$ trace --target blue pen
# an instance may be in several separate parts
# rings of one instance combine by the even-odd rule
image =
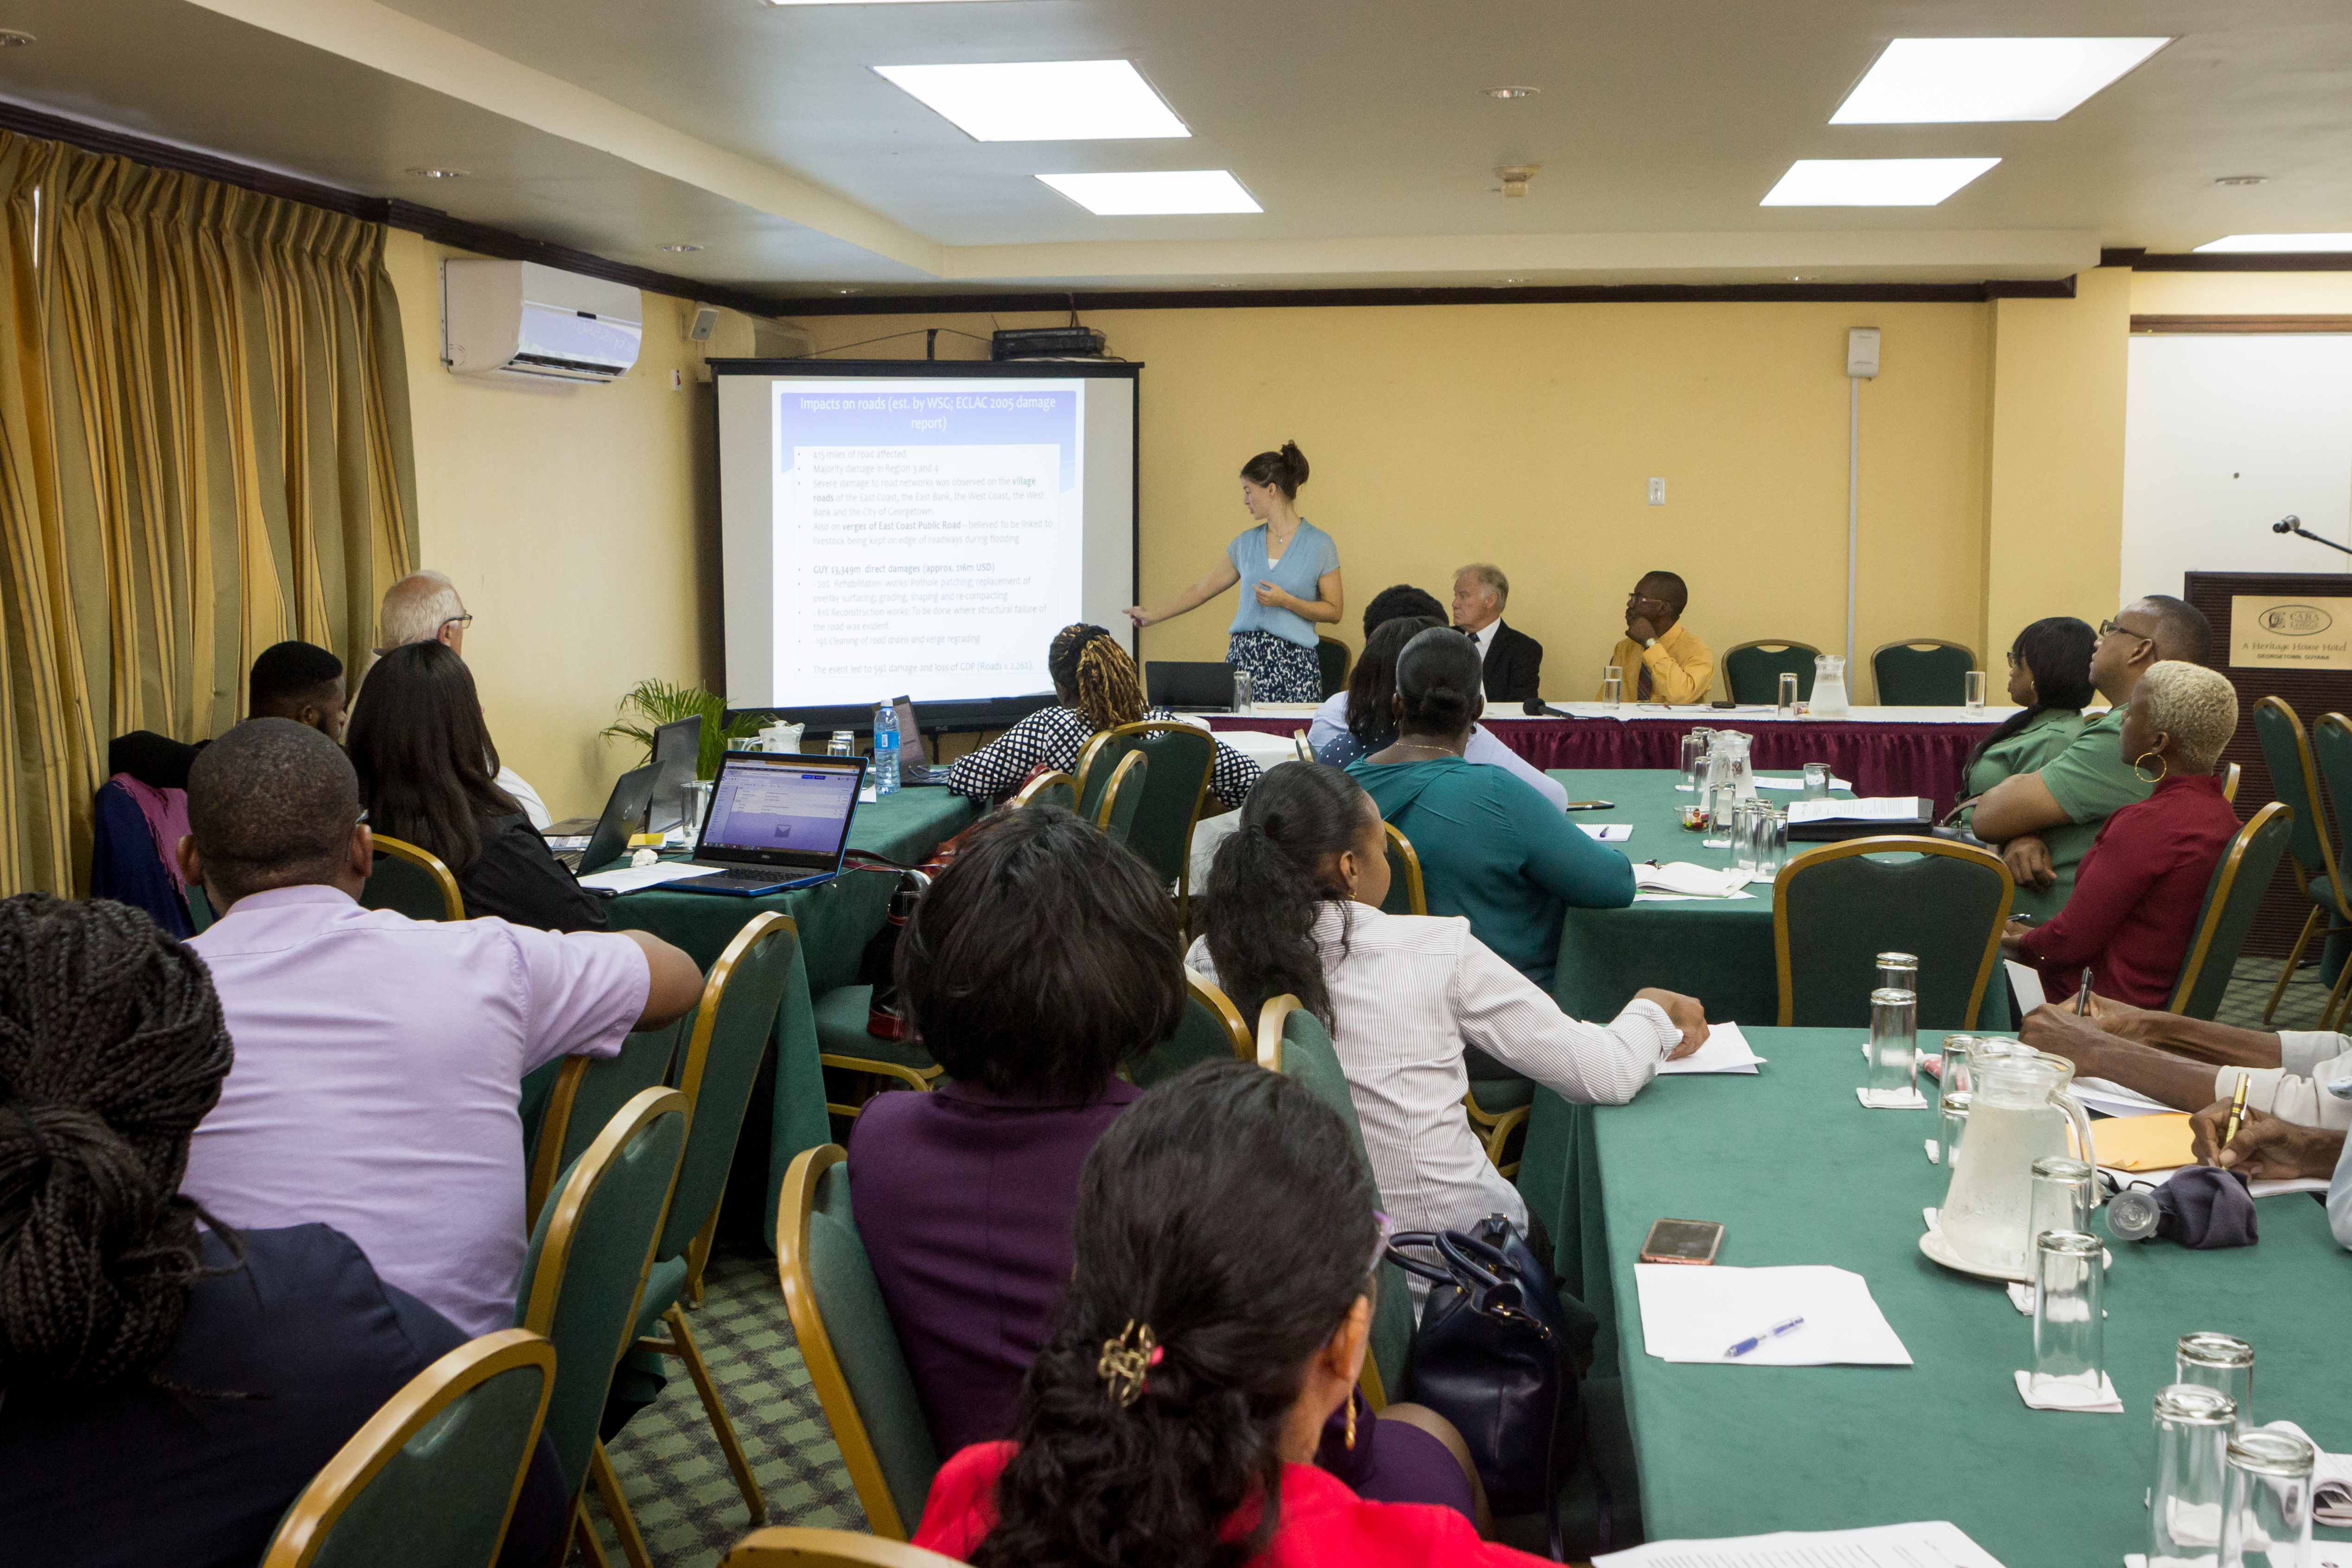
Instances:
[[[1750,1353],[1767,1342],[1785,1335],[1801,1327],[1805,1320],[1801,1317],[1795,1317],[1777,1324],[1729,1347],[1724,1354],[1726,1359],[1738,1358]]]

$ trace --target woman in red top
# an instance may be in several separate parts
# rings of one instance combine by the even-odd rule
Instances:
[[[2166,1006],[2192,939],[2209,884],[2240,825],[2211,769],[2237,726],[2237,702],[2231,683],[2216,672],[2180,661],[2161,661],[2149,666],[2134,692],[2119,735],[2122,756],[2157,786],[2149,798],[2110,815],[2078,867],[2073,892],[2062,912],[2039,928],[2012,920],[2002,940],[2005,955],[2040,968],[2046,996],[2055,1003],[2076,994],[2083,967],[2090,967],[2096,993],[2148,1009]]]
[[[1359,1568],[1535,1564],[1542,1560],[1482,1542],[1461,1513],[1431,1505],[1366,1502],[1313,1463],[1326,1420],[1349,1404],[1367,1352],[1373,1272],[1383,1237],[1373,1187],[1338,1115],[1291,1079],[1227,1060],[1197,1067],[1153,1089],[1106,1131],[1085,1165],[1074,1222],[1075,1270],[1052,1334],[1027,1375],[1013,1441],[965,1448],[938,1475],[915,1543],[986,1568],[1076,1568],[1148,1562],[1174,1568],[1302,1568],[1327,1563]]]

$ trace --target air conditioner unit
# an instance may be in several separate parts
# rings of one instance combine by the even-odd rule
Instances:
[[[588,382],[608,382],[625,373],[638,358],[644,317],[638,289],[524,261],[448,260],[442,263],[442,361],[452,372],[465,374],[509,373]]]

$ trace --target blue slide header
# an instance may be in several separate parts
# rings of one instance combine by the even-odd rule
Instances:
[[[775,451],[778,475],[792,471],[794,447],[914,447],[938,445],[1056,445],[1059,450],[1059,489],[1067,494],[1077,483],[1077,429],[1082,394],[1080,387],[1033,382],[992,385],[965,391],[931,382],[919,388],[833,382],[820,386],[779,380],[774,385],[777,421]]]

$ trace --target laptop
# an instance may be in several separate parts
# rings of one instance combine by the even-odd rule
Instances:
[[[1178,711],[1230,711],[1234,706],[1234,666],[1223,662],[1151,661],[1144,665],[1149,705]]]
[[[667,832],[685,821],[685,785],[696,779],[703,716],[697,715],[656,728],[652,761],[662,771],[653,792],[646,831]]]
[[[902,786],[945,783],[944,776],[935,779],[921,734],[917,723],[910,698],[903,695],[894,699],[900,742],[900,782]]]
[[[751,897],[826,882],[838,873],[846,850],[846,837],[865,779],[868,759],[730,751],[722,754],[710,804],[690,862],[709,868],[710,875],[682,878],[664,884],[668,889]]]
[[[579,850],[556,852],[555,858],[575,875],[584,868],[593,872],[622,857],[629,840],[643,821],[661,771],[658,766],[650,764],[623,774],[616,781],[604,810],[586,843]]]

